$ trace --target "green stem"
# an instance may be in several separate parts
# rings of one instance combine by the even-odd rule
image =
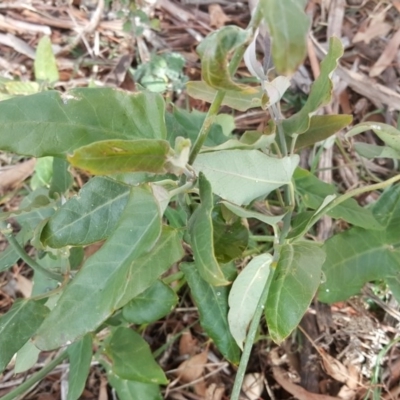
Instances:
[[[241,358],[238,370],[236,376],[231,396],[231,400],[239,400],[240,396],[240,393],[251,352],[257,332],[258,328],[264,309],[267,299],[270,285],[275,271],[271,269],[266,283],[264,287],[260,298],[253,318],[250,325],[249,330],[247,335],[243,352]]]
[[[250,239],[260,242],[273,242],[276,240],[275,236],[265,235],[250,235],[249,238]]]
[[[189,164],[193,164],[203,145],[208,135],[217,114],[221,106],[226,92],[220,89],[216,94],[214,99],[211,104],[197,138],[193,146],[189,159]],[[242,59],[246,49],[246,44],[238,48],[235,52],[229,64],[229,71],[231,75],[234,75]],[[251,32],[251,36],[253,36],[257,29],[261,21],[262,17],[261,2],[258,3],[247,29]],[[240,93],[238,93],[239,97]]]
[[[10,392],[4,396],[0,398],[0,400],[12,400],[22,395],[34,385],[41,380],[66,358],[68,357],[68,351],[66,350],[44,367],[38,372],[30,377],[26,381]]]
[[[21,259],[35,271],[41,273],[45,275],[49,278],[56,281],[61,282],[65,279],[60,275],[52,272],[43,267],[28,255],[18,242],[13,235],[11,230],[5,222],[0,222],[0,229],[9,242]]]

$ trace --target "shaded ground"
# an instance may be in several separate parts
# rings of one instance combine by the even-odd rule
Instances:
[[[45,1],[3,1],[0,5],[0,77],[13,78],[25,83],[34,79],[32,68],[37,42],[43,34],[51,35],[61,78],[55,86],[61,90],[87,85],[112,86],[134,91],[136,85],[158,85],[175,104],[205,111],[209,105],[189,98],[184,91],[183,79],[200,79],[200,64],[195,49],[198,42],[210,32],[226,24],[247,25],[250,15],[248,2],[192,0],[141,1],[141,12],[133,10],[129,13],[122,2],[114,1],[110,7],[101,0]],[[334,398],[351,399],[374,398],[395,399],[400,397],[400,347],[395,344],[381,351],[398,337],[400,318],[398,306],[386,288],[371,285],[365,289],[363,295],[344,303],[330,306],[314,303],[301,323],[301,329],[279,348],[268,340],[266,328],[262,330],[250,363],[248,381],[261,390],[254,396],[249,388],[244,389],[249,399],[323,399]],[[293,86],[285,99],[285,111],[289,116],[305,99],[311,83],[319,73],[319,66],[328,38],[333,35],[341,37],[345,46],[345,53],[335,77],[335,100],[324,109],[325,113],[353,113],[355,123],[370,120],[395,125],[400,107],[400,1],[315,0],[309,2],[307,9],[313,21],[308,50],[308,58],[293,79]],[[234,379],[235,370],[223,360],[213,345],[206,342],[197,321],[198,317],[187,293],[183,292],[180,307],[165,320],[146,328],[145,337],[155,350],[187,326],[194,325],[158,359],[171,381],[164,394],[167,399],[226,399]],[[382,160],[373,162],[360,159],[340,133],[319,155],[310,150],[303,154],[302,165],[308,168],[315,160],[319,177],[327,182],[335,182],[342,192],[393,175],[397,166],[392,161]],[[8,210],[17,207],[34,168],[35,162],[1,153],[0,189],[2,206]],[[28,271],[21,262],[8,272],[0,273],[0,313],[7,311],[16,297],[29,296],[31,285]],[[26,399],[63,399],[68,366],[64,363],[27,395]],[[113,395],[99,366],[94,364],[82,399],[112,399]],[[247,129],[262,129],[270,118],[262,109],[244,113],[235,113],[235,121],[238,134]],[[0,377],[0,396],[22,382],[27,375],[14,375],[11,369]],[[318,227],[318,239],[326,239],[331,233],[345,228],[326,217]],[[31,87],[26,84],[13,87],[1,86],[1,96],[30,93]],[[167,57],[176,52],[184,61],[183,71]],[[357,199],[364,206],[377,198],[371,194]],[[28,375],[41,367],[52,354],[41,354],[40,363]],[[371,134],[366,134],[360,139],[372,144],[378,140]],[[250,74],[242,67],[238,76],[247,80]],[[184,361],[185,372],[175,372]],[[2,240],[0,250],[7,246]]]

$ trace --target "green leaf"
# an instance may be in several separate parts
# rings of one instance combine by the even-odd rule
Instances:
[[[390,147],[386,146],[380,146],[359,142],[361,143],[354,143],[354,148],[358,154],[364,157],[369,159],[378,158],[383,158],[400,159],[400,151],[396,151],[396,150]]]
[[[223,106],[227,106],[236,110],[242,111],[246,111],[251,108],[258,108],[262,106],[262,100],[263,92],[261,88],[255,88],[255,91],[247,92],[242,92],[238,95],[237,91],[231,90],[226,91],[222,104]],[[196,99],[212,103],[218,90],[213,88],[202,81],[189,81],[186,85],[187,93],[192,97]]]
[[[184,138],[190,139],[192,143],[195,143],[199,132],[203,124],[207,114],[206,113],[195,110],[191,112],[175,107],[172,114],[168,113],[166,115],[166,122],[168,133],[168,140],[171,146],[175,146],[176,138],[180,136]],[[205,142],[205,146],[215,146],[223,143],[228,139],[224,134],[222,126],[215,121],[211,126],[210,131]]]
[[[212,211],[214,206],[213,203],[213,197],[210,183],[209,183],[202,173],[199,177],[199,182],[201,205],[195,211],[191,217],[188,224],[188,229],[196,267],[204,280],[213,285],[217,286],[229,284],[224,275],[215,257],[213,238]]]
[[[211,87],[220,90],[228,90],[240,92],[257,93],[257,89],[234,82],[228,69],[229,59],[229,55],[239,47],[245,44],[249,37],[249,32],[233,25],[229,25],[209,34],[201,43],[197,48],[198,53],[200,54],[202,67],[202,80]]]
[[[132,266],[139,257],[153,248],[161,232],[161,219],[159,213],[158,203],[146,187],[136,187],[131,189],[128,202],[113,233],[100,250],[89,258],[69,285],[67,286],[56,305],[40,328],[35,339],[35,343],[40,349],[49,350],[62,346],[77,339],[94,330],[116,310],[116,306],[125,294],[125,289],[128,285],[131,278]]]
[[[384,228],[380,231],[360,228],[353,228],[345,232],[336,235],[326,241],[323,248],[328,255],[322,269],[326,279],[319,289],[319,300],[330,303],[344,300],[359,292],[365,282],[395,277],[399,274],[400,256],[400,235],[399,231],[400,217],[400,185],[395,185],[383,193],[372,209],[374,215]]]
[[[220,202],[233,213],[238,216],[242,218],[253,218],[265,223],[271,226],[274,226],[283,219],[284,215],[275,216],[271,216],[260,213],[242,208],[235,205],[225,201]]]
[[[0,102],[0,146],[2,150],[35,157],[52,156],[64,157],[75,149],[95,142],[105,140],[166,139],[166,131],[164,117],[165,105],[162,96],[148,92],[128,93],[110,88],[78,88],[62,94],[55,91],[47,91],[34,95],[10,99]]]
[[[386,278],[386,281],[389,287],[389,288],[397,302],[400,302],[400,273],[397,273],[397,275],[393,277],[390,277]]]
[[[148,383],[167,384],[168,381],[162,369],[155,361],[153,357],[149,346],[145,340],[136,332],[129,328],[119,327],[114,332],[106,349],[106,353],[111,359],[113,363],[112,369],[114,373],[123,379],[133,380]]]
[[[90,369],[92,357],[92,336],[88,334],[77,342],[72,344],[68,349],[69,359],[70,365],[69,365],[68,388],[67,400],[78,400],[83,392]]]
[[[348,138],[371,129],[380,139],[393,149],[400,152],[400,130],[399,130],[392,126],[387,124],[376,122],[364,122],[357,125],[347,132],[346,137]]]
[[[327,196],[337,194],[335,187],[320,180],[308,171],[307,171],[298,167],[293,175],[296,187],[296,190],[301,196],[305,206],[312,209],[318,209],[321,205],[323,201]],[[363,208],[353,199],[348,199],[331,210],[326,214],[333,218],[338,219],[342,219],[354,225],[366,228],[367,229],[382,229],[382,227],[376,219],[370,209]]]
[[[39,92],[40,90],[40,85],[36,82],[24,81],[26,82],[16,81],[9,81],[11,82],[6,82],[4,86],[7,93],[13,96],[22,96],[31,95]],[[11,97],[6,97],[6,99],[7,99]]]
[[[193,166],[197,173],[202,172],[210,182],[212,186],[213,192],[222,198],[238,205],[246,205],[255,199],[267,195],[272,191],[290,182],[293,173],[300,159],[296,154],[289,157],[279,158],[274,158],[256,150],[227,150],[211,153],[199,154]]]
[[[13,356],[35,333],[48,313],[49,312],[48,308],[38,302],[26,300],[20,300],[15,302],[11,308],[7,313],[0,317],[0,372],[4,370]]]
[[[310,118],[310,125],[307,131],[300,135],[298,137],[296,141],[296,150],[299,150],[324,140],[347,126],[351,123],[352,119],[352,115],[315,115]]]
[[[45,81],[49,83],[53,83],[59,81],[59,75],[56,60],[54,55],[52,49],[51,41],[49,36],[43,36],[40,40],[37,47],[35,59],[34,64],[34,69],[35,77],[36,81]]]
[[[105,239],[113,232],[118,221],[127,203],[129,196],[129,186],[108,178],[102,177],[95,177],[82,187],[79,196],[73,197],[60,207],[49,220],[43,230],[41,236],[42,243],[46,246],[54,248],[59,248],[67,246],[81,246]]]
[[[4,271],[14,265],[20,258],[19,254],[15,251],[14,247],[8,245],[6,249],[0,252],[0,272]],[[21,231],[14,237],[20,245],[23,246],[27,243],[31,235],[31,233],[27,227],[23,227]]]
[[[140,140],[109,140],[93,143],[83,147],[76,149],[72,155],[68,155],[68,161],[74,166],[82,169],[96,175],[102,175],[125,172],[138,172],[165,173],[164,165],[171,149],[167,141],[163,140],[145,139]]]
[[[333,37],[330,40],[329,50],[328,53],[321,64],[321,70],[320,74],[311,87],[311,90],[308,98],[304,106],[300,111],[282,122],[285,135],[290,136],[295,133],[301,134],[307,131],[310,127],[310,121],[311,115],[321,107],[329,103],[331,99],[333,86],[331,75],[337,66],[338,60],[343,54],[343,46],[339,38]]]
[[[286,244],[281,247],[279,259],[270,287],[265,311],[269,332],[272,339],[277,343],[281,343],[296,327],[307,310],[316,292],[321,281],[321,268],[325,258],[325,253],[318,244],[311,242],[298,242],[293,244]]]
[[[229,309],[228,318],[229,328],[231,333],[239,347],[243,350],[243,343],[246,337],[247,329],[254,315],[262,292],[267,281],[270,270],[270,266],[273,259],[270,254],[266,253],[257,256],[252,259],[235,280],[229,294]]]
[[[39,357],[40,351],[31,341],[27,341],[23,347],[17,352],[16,356],[14,372],[16,374],[24,372],[28,370],[34,366],[37,362]]]
[[[193,299],[199,311],[201,325],[207,334],[215,343],[219,350],[226,359],[235,364],[238,364],[240,357],[240,350],[230,332],[227,318],[228,310],[228,299],[229,287],[215,287],[206,282],[200,275],[197,269],[193,263],[181,263],[180,268],[185,275],[190,288]],[[234,275],[229,275],[227,279],[233,279]]]
[[[110,385],[116,390],[119,400],[163,400],[159,387],[157,384],[138,382],[139,381],[128,380],[122,379],[110,371],[108,371],[107,375]]]
[[[36,190],[41,187],[49,187],[52,180],[53,168],[53,157],[43,157],[36,161],[35,170],[30,182],[30,187],[31,185],[32,190]]]
[[[213,211],[212,216],[213,232],[214,250],[217,261],[223,263],[227,263],[235,259],[239,258],[247,247],[249,236],[249,231],[242,223],[240,219],[227,223],[223,218],[221,214],[220,206],[216,206]]]
[[[54,198],[58,197],[63,194],[72,186],[73,182],[73,178],[71,174],[68,169],[70,165],[65,160],[57,157],[53,158],[52,174],[52,178],[49,191],[49,196]]]
[[[123,317],[129,322],[140,325],[150,323],[158,320],[170,313],[179,300],[175,293],[169,286],[158,280],[143,292],[132,299],[129,303],[125,305],[122,311],[123,313]]]
[[[295,72],[298,67],[303,61],[307,53],[307,36],[310,25],[310,19],[304,11],[305,4],[301,1],[295,0],[263,0],[261,2],[265,18],[268,25],[272,41],[272,57],[278,74],[289,75]]]

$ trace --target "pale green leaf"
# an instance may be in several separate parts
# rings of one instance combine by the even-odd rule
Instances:
[[[92,348],[92,337],[89,333],[77,342],[68,347],[69,361],[69,366],[68,387],[67,400],[77,400],[81,398],[90,369],[93,351]]]
[[[229,287],[225,286],[221,287],[215,287],[206,282],[200,275],[197,269],[193,263],[181,263],[180,268],[185,275],[190,288],[193,299],[199,311],[201,325],[207,334],[214,342],[219,350],[226,359],[235,364],[239,363],[240,355],[240,350],[230,332],[227,318],[228,310],[228,299]],[[233,280],[234,276],[230,274],[226,277]]]
[[[245,112],[251,108],[261,108],[263,92],[261,88],[255,88],[255,92],[241,92],[239,96],[237,91],[229,90],[226,91],[222,104],[223,106],[227,106],[236,110]],[[187,93],[193,98],[211,103],[212,103],[218,90],[209,86],[203,81],[189,81],[186,85]]]
[[[379,138],[389,146],[395,150],[400,152],[400,130],[399,130],[392,126],[387,124],[376,122],[364,122],[354,126],[348,133],[347,131],[346,137],[351,137],[360,133],[364,132],[368,130],[372,130]]]
[[[327,257],[323,266],[324,282],[319,289],[319,300],[330,303],[344,300],[359,292],[363,285],[369,281],[398,277],[400,261],[400,233],[399,229],[400,219],[400,185],[395,185],[381,195],[379,199],[372,208],[373,214],[382,225],[384,229],[379,231],[359,228],[354,228],[334,236],[325,242],[324,247]]]
[[[49,312],[48,308],[38,302],[26,300],[20,300],[15,302],[11,308],[7,313],[0,317],[0,372],[4,370],[7,365],[16,352],[22,348],[25,344],[35,333],[48,313]]]
[[[122,312],[125,319],[130,322],[138,325],[150,323],[158,320],[170,313],[179,300],[175,293],[169,286],[158,280],[143,292],[136,296],[127,304],[123,308]]]
[[[358,154],[364,157],[369,159],[378,158],[383,158],[400,159],[400,151],[397,151],[391,147],[385,146],[380,146],[364,143],[359,142],[354,144],[354,148]]]
[[[75,150],[72,155],[68,155],[68,161],[74,166],[82,169],[96,175],[102,175],[126,172],[140,172],[165,173],[164,166],[168,155],[171,150],[168,142],[164,140],[144,139],[138,140],[107,140],[93,143]]]
[[[246,337],[247,329],[255,313],[259,299],[266,283],[270,270],[270,265],[273,259],[270,254],[266,253],[253,258],[234,281],[229,294],[229,307],[228,320],[230,332],[235,339],[239,347],[243,350],[243,343]]]
[[[35,94],[39,92],[40,90],[40,86],[37,82],[25,81],[11,81],[4,84],[5,88],[8,93],[13,96],[25,96]]]
[[[257,89],[234,82],[228,69],[229,61],[229,56],[239,47],[245,44],[249,37],[249,32],[233,25],[228,25],[208,35],[200,44],[197,48],[198,53],[200,54],[202,66],[202,80],[211,87],[220,90],[228,90],[240,92],[257,93]]]
[[[196,267],[203,279],[209,283],[216,286],[225,285],[229,283],[225,278],[223,273],[215,257],[213,238],[212,212],[213,206],[213,198],[211,186],[202,173],[199,177],[199,182],[201,205],[195,211],[191,217],[188,224],[188,229]]]
[[[100,250],[89,258],[72,281],[66,288],[56,305],[40,328],[35,339],[35,343],[40,349],[48,350],[56,348],[78,339],[88,333],[93,331],[117,309],[116,305],[124,295],[125,287],[129,285],[132,265],[140,256],[152,249],[161,232],[161,221],[158,204],[149,190],[145,187],[136,187],[131,189],[129,200],[113,233]]]
[[[262,0],[261,2],[265,18],[268,25],[272,41],[272,57],[278,74],[289,75],[294,73],[298,67],[303,61],[307,53],[307,36],[310,25],[310,17],[304,12],[304,3],[297,0]]]
[[[325,258],[325,253],[318,244],[311,242],[298,242],[293,244],[286,244],[281,247],[278,263],[275,270],[269,290],[265,311],[270,336],[276,343],[280,343],[297,327],[308,308],[316,292],[321,281],[321,268]]]
[[[168,381],[162,369],[155,361],[153,357],[149,346],[145,340],[136,332],[129,328],[119,327],[114,332],[106,349],[106,354],[113,361],[112,369],[115,374],[124,379],[139,381],[145,383],[167,384]]]
[[[164,118],[165,108],[164,100],[160,95],[148,92],[129,93],[110,88],[78,88],[65,93],[54,91],[47,91],[34,95],[10,99],[0,102],[0,146],[2,150],[35,157],[52,156],[64,157],[77,148],[99,141],[105,140],[166,139],[166,131]]]
[[[49,83],[53,83],[59,80],[59,75],[56,60],[52,50],[52,46],[51,41],[49,36],[43,36],[40,40],[37,47],[36,52],[34,64],[34,69],[35,77],[36,81],[45,81]]]
[[[33,367],[37,363],[40,351],[31,341],[29,341],[17,352],[16,357],[14,370],[15,374],[21,373],[26,371]]]
[[[290,182],[293,173],[299,161],[298,155],[293,155],[289,157],[279,158],[274,158],[256,150],[227,150],[211,153],[199,154],[193,166],[197,173],[202,172],[211,183],[213,192],[222,198],[238,205],[246,205],[255,199],[263,196],[267,196],[270,192]]]
[[[330,40],[329,50],[328,53],[321,64],[321,73],[312,85],[310,93],[306,103],[300,111],[282,122],[285,135],[290,136],[295,133],[301,134],[307,131],[310,127],[310,116],[321,107],[329,103],[331,99],[333,86],[331,78],[333,72],[337,66],[338,60],[343,55],[343,46],[339,38],[333,37]]]
[[[127,203],[129,195],[129,186],[108,178],[102,177],[96,177],[89,180],[89,182],[83,186],[78,196],[73,197],[60,207],[50,219],[42,231],[41,238],[44,245],[54,248],[59,248],[67,246],[74,246],[85,245],[105,239],[112,233],[118,220]]]

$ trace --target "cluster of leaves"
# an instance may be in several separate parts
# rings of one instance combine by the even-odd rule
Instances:
[[[68,347],[58,360],[68,357],[70,362],[69,390],[68,399],[77,399],[82,392],[92,357],[92,347],[121,399],[161,399],[159,386],[169,381],[154,359],[149,346],[140,334],[143,325],[156,321],[171,312],[177,303],[178,295],[169,285],[171,278],[161,278],[177,262],[181,272],[175,278],[188,285],[194,302],[198,306],[201,325],[226,359],[237,365],[249,325],[259,310],[263,310],[271,338],[279,344],[295,329],[316,293],[321,301],[329,302],[345,298],[357,292],[367,280],[385,279],[396,295],[400,295],[399,262],[400,235],[397,228],[400,216],[399,185],[389,188],[371,209],[362,208],[350,195],[338,195],[335,189],[299,167],[298,150],[327,138],[350,123],[351,116],[313,114],[330,101],[332,88],[331,76],[342,53],[341,41],[333,38],[317,79],[303,108],[287,120],[275,119],[264,132],[245,132],[239,139],[233,135],[232,117],[216,113],[221,104],[244,111],[254,107],[270,108],[274,116],[288,80],[284,75],[269,82],[252,54],[246,56],[251,70],[261,80],[258,87],[242,85],[234,80],[234,71],[261,20],[269,25],[273,41],[272,56],[278,73],[289,76],[302,61],[306,52],[306,38],[309,22],[304,10],[305,1],[292,0],[283,6],[279,0],[261,0],[248,30],[229,25],[211,34],[199,47],[202,64],[202,81],[187,83],[190,96],[212,103],[208,115],[178,109],[168,112],[162,96],[148,91],[129,93],[109,88],[74,89],[66,93],[47,91],[24,97],[15,97],[0,103],[0,146],[2,150],[36,158],[51,157],[52,171],[48,187],[38,187],[24,199],[18,211],[0,214],[4,232],[12,245],[0,255],[0,271],[9,268],[21,257],[34,269],[32,298],[16,301],[9,312],[0,318],[0,370],[4,370],[16,352],[16,372],[28,370],[36,361],[39,351]],[[305,235],[324,213],[348,221],[353,227],[321,244],[305,239]],[[392,151],[398,151],[398,130],[375,124],[374,128]],[[254,203],[281,199],[281,190],[285,192],[279,215],[261,213],[254,208]],[[74,195],[71,166],[94,175]],[[5,222],[11,217],[22,227],[15,238]],[[28,242],[37,249],[36,259],[30,259],[22,249]],[[254,257],[239,275],[236,262],[249,255]],[[103,244],[92,256],[86,258],[84,248],[96,243]],[[248,226],[258,226],[271,241],[253,235]],[[183,242],[190,246],[192,253],[185,256]],[[106,328],[107,335],[95,335]]]

